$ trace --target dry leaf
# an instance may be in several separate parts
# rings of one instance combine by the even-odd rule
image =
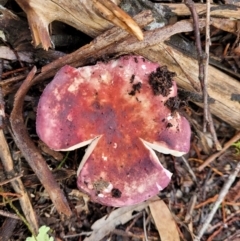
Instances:
[[[147,207],[151,201],[146,201],[148,202],[141,203],[136,205],[119,208],[114,211],[109,215],[105,216],[102,218],[96,221],[91,227],[93,231],[91,235],[88,237],[83,240],[85,241],[96,241],[100,240],[110,233],[113,230],[120,224],[124,224],[134,218],[136,215],[133,214],[133,211],[141,211]]]
[[[163,201],[158,198],[158,200],[155,199],[156,201],[149,203],[150,210],[154,220],[157,229],[161,238],[161,240],[168,241],[180,241],[180,239],[176,223],[175,222],[170,211],[167,206]]]
[[[0,57],[1,59],[14,60],[16,61],[17,60],[17,56],[15,52],[8,47],[6,46],[0,46]],[[22,61],[30,63],[32,63],[34,62],[33,58],[33,54],[28,52],[18,52],[18,58]]]
[[[79,214],[83,211],[84,211],[88,214],[89,213],[88,204],[90,200],[89,196],[80,191],[76,189],[73,189],[68,195],[69,199],[74,199],[78,201],[77,205],[75,207],[76,212]]]

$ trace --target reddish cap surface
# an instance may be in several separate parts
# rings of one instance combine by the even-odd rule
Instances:
[[[89,145],[78,170],[78,187],[91,196],[92,200],[106,205],[117,206],[131,205],[145,200],[155,195],[169,184],[171,173],[162,166],[152,148],[163,153],[178,156],[188,152],[190,143],[190,127],[188,121],[176,112],[172,113],[164,103],[171,97],[176,96],[177,92],[176,83],[171,80],[165,87],[149,84],[150,75],[156,77],[158,64],[150,62],[142,57],[138,56],[124,56],[116,60],[76,69],[69,66],[63,67],[56,75],[53,81],[46,87],[39,101],[37,116],[37,132],[40,138],[51,148],[57,150],[72,150],[82,146]],[[165,91],[156,94],[158,87],[160,89],[164,87]]]

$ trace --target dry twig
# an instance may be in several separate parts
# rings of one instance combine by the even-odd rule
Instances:
[[[188,162],[185,158],[184,156],[180,157],[182,158],[183,162],[187,169],[187,170],[191,176],[194,182],[197,184],[197,179],[195,174]]]
[[[202,89],[204,93],[204,84],[203,80],[204,76],[204,58],[202,49],[201,44],[200,36],[199,19],[198,14],[195,7],[194,2],[191,0],[185,0],[185,3],[186,5],[189,9],[191,13],[193,20],[194,30],[196,46],[198,55],[199,67],[199,79],[202,86]]]
[[[20,218],[15,214],[7,212],[3,210],[0,210],[0,215],[2,216],[9,217],[10,218],[19,220]]]
[[[203,128],[203,132],[206,132],[207,130],[207,123],[209,123],[209,115],[208,96],[207,90],[208,74],[209,56],[209,50],[211,42],[210,37],[210,0],[207,0],[206,9],[207,7],[206,19],[205,34],[206,32],[205,41],[205,54],[206,56],[204,68],[203,84],[204,88],[203,86],[204,110],[204,119]]]
[[[211,9],[210,15],[213,16],[225,18],[236,19],[240,19],[240,9],[239,7],[235,7],[231,4],[211,4]],[[169,9],[170,8],[172,12],[179,16],[188,16],[191,14],[188,7],[186,7],[186,5],[182,3],[163,3],[160,5],[165,6]],[[195,3],[196,10],[198,14],[202,14],[200,15],[206,14],[207,8],[206,9],[206,4],[200,3]]]
[[[214,126],[209,108],[208,102],[207,81],[207,73],[204,71],[209,67],[206,67],[206,64],[208,64],[208,60],[204,63],[205,55],[202,50],[200,36],[199,19],[198,14],[193,1],[191,0],[185,0],[185,4],[189,9],[193,18],[194,31],[195,35],[196,46],[198,55],[199,71],[199,79],[201,84],[204,100],[204,114],[203,127],[203,131],[206,132],[206,126],[208,125],[215,145],[217,150],[221,150],[221,146],[217,138],[216,132]],[[209,16],[206,20],[206,25],[209,25],[209,20],[210,22]],[[210,48],[207,44],[206,49]],[[210,15],[209,11],[211,10],[208,10],[208,16],[209,14]],[[207,34],[206,37],[210,37]],[[209,31],[208,29],[205,31]]]
[[[198,171],[201,171],[213,161],[227,150],[233,143],[238,141],[240,138],[240,132],[239,132],[227,142],[225,144],[221,151],[218,152],[207,158],[203,164],[198,167]]]
[[[195,205],[197,200],[197,196],[195,192],[191,198],[187,211],[187,212],[184,219],[185,222],[188,223],[191,221]]]
[[[117,27],[113,27],[112,29],[108,30],[94,39],[91,43],[82,47],[74,52],[54,61],[47,65],[42,68],[42,73],[34,78],[34,83],[37,83],[47,78],[51,77],[56,73],[58,69],[67,64],[71,64],[74,68],[91,62],[91,58],[95,58],[94,59],[102,57],[106,53],[109,46],[112,45],[116,46],[116,42],[128,36],[127,32]],[[153,18],[150,11],[144,11],[133,18],[138,23],[140,27],[144,27],[149,23],[153,21]]]
[[[26,218],[34,234],[37,234],[38,230],[38,224],[37,219],[30,200],[27,192],[20,178],[16,178],[18,179],[12,179],[11,182],[12,186],[16,193],[20,195],[19,200],[21,207]],[[11,156],[10,151],[3,132],[2,126],[0,126],[0,158],[2,162],[5,171],[7,175],[7,178],[11,178],[15,176],[15,173],[13,161]],[[1,121],[0,121],[2,124],[2,120],[5,115],[4,110],[4,106],[1,104],[0,109],[0,117]],[[0,103],[2,103],[3,103],[3,99],[1,97],[3,96],[0,96]]]
[[[143,227],[144,233],[145,241],[148,241],[148,236],[146,226],[146,213],[147,212],[143,211]]]
[[[32,141],[28,134],[28,132],[23,119],[22,113],[24,97],[29,89],[31,85],[32,78],[33,78],[36,71],[36,67],[34,67],[29,74],[25,80],[16,94],[15,98],[14,105],[10,118],[11,126],[14,134],[13,138],[14,138],[16,144],[21,151],[30,166],[36,174],[41,182],[48,193],[58,212],[62,213],[68,216],[72,215],[69,207],[66,199],[58,184],[56,182],[46,163],[41,154]]]
[[[33,81],[35,84],[47,78],[51,77],[56,73],[58,69],[67,64],[69,64],[74,67],[78,67],[86,64],[102,56],[110,54],[125,53],[131,53],[160,43],[172,36],[172,35],[183,32],[188,32],[193,30],[191,21],[185,20],[176,23],[176,24],[159,29],[144,32],[144,41],[136,41],[136,38],[129,36],[127,39],[128,34],[123,30],[116,27],[112,28],[96,38],[89,44],[82,47],[76,51],[70,54],[66,55],[61,58],[56,60],[42,68],[42,73],[35,77]],[[145,11],[134,17],[134,18],[141,27],[145,26],[152,21],[152,17],[150,11]],[[200,27],[206,26],[204,22],[200,21]]]
[[[6,180],[0,182],[0,186],[8,183],[22,177],[24,175],[21,174],[19,174],[15,176]]]

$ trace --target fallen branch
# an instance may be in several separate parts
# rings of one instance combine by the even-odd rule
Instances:
[[[50,23],[56,20],[66,23],[80,30],[90,36],[95,37],[100,34],[106,29],[112,27],[111,22],[133,34],[140,40],[142,40],[142,31],[133,19],[116,5],[121,1],[115,0],[116,1],[106,0],[73,0],[69,1],[55,0],[56,1],[48,0],[43,1],[41,0],[16,0],[17,2],[26,13],[28,18],[29,25],[32,33],[34,46],[42,45],[43,49],[49,50],[47,49],[52,46],[51,39],[49,33],[48,27]]]
[[[91,62],[91,58],[95,59],[103,56],[107,51],[108,47],[112,45],[116,45],[116,41],[123,39],[129,35],[126,31],[123,30],[118,27],[113,27],[112,29],[108,30],[94,39],[92,42],[84,46],[72,53],[64,56],[58,59],[43,67],[41,71],[42,73],[33,79],[34,84],[46,79],[47,78],[54,76],[58,69],[67,64],[71,65],[74,67],[78,67],[86,64]],[[133,18],[138,23],[141,28],[153,21],[153,18],[150,11],[144,11]],[[136,38],[133,39],[136,41]]]
[[[240,7],[235,6],[231,5],[223,5],[211,4],[210,7],[210,16],[212,16],[228,18],[240,19]],[[185,4],[181,3],[177,4],[170,4],[162,3],[161,5],[166,7],[169,10],[170,7],[171,11],[179,16],[188,16],[191,14],[188,8]],[[202,15],[206,14],[207,10],[206,4],[196,3],[195,6],[198,14],[201,15]]]
[[[131,53],[138,50],[155,45],[167,39],[171,36],[178,33],[192,31],[193,29],[191,21],[183,20],[173,25],[167,26],[163,28],[144,32],[144,41],[136,41],[136,37],[131,37],[123,30],[116,27],[113,28],[100,35],[96,38],[89,44],[82,47],[76,51],[70,54],[64,56],[43,67],[41,71],[43,72],[37,76],[33,80],[34,84],[51,77],[55,75],[58,69],[67,64],[76,67],[82,66],[91,62],[105,55],[116,53]],[[149,23],[153,20],[152,16],[150,11],[144,11],[134,17],[135,21],[142,27],[146,26]],[[202,28],[205,24],[201,21],[200,25]]]
[[[136,53],[144,56],[150,60],[158,62],[161,65],[167,65],[170,70],[176,72],[177,76],[175,78],[178,85],[183,88],[190,91],[195,91],[187,77],[188,74],[198,87],[199,84],[198,75],[198,61],[163,43],[164,40],[177,33],[194,31],[191,21],[184,20],[172,25],[162,28],[144,32],[144,40],[140,42],[131,36],[121,41],[123,38],[125,31],[115,27],[99,36],[88,45],[84,46],[78,50],[51,63],[43,68],[43,72],[34,79],[34,83],[37,83],[54,75],[61,66],[68,64],[77,67],[87,64],[89,64],[91,59],[95,60],[102,56],[114,53]],[[240,129],[240,103],[231,99],[231,96],[235,93],[240,93],[240,84],[234,78],[211,66],[209,66],[209,73],[208,92],[209,96],[215,99],[214,103],[210,105],[210,112],[222,119],[237,129]],[[135,18],[137,23],[143,21],[145,12]],[[200,27],[204,27],[204,22],[200,21]],[[174,59],[168,54],[170,52]],[[196,104],[202,106],[201,102]],[[111,39],[107,38],[111,35]],[[181,70],[184,69],[185,73]],[[178,64],[176,66],[176,60]]]
[[[57,184],[44,159],[41,154],[32,141],[28,134],[26,126],[25,126],[22,114],[23,105],[24,97],[29,89],[30,88],[32,79],[37,69],[34,67],[25,80],[17,92],[15,97],[13,109],[10,118],[11,125],[13,132],[13,137],[17,146],[21,151],[30,166],[36,174],[44,187],[48,193],[58,212],[69,216],[71,215],[71,211],[69,207],[66,199],[58,184]]]

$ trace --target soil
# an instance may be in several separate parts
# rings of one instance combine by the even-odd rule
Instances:
[[[151,87],[154,94],[155,95],[159,95],[168,96],[170,92],[170,90],[172,86],[173,85],[172,80],[176,73],[168,71],[167,66],[163,66],[158,68],[157,68],[156,72],[151,73],[149,79],[149,83]]]

